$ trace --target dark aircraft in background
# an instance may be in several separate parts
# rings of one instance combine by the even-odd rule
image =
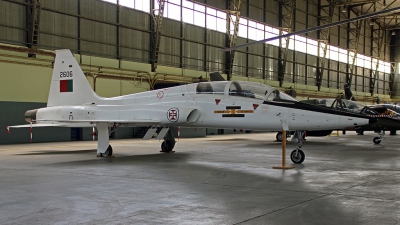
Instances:
[[[388,108],[389,106],[382,107],[384,106],[374,107],[378,105],[366,106],[358,102],[353,101],[345,99],[315,99],[313,100],[307,100],[307,102],[326,107],[341,109],[346,111],[350,111],[371,117],[372,118],[377,118],[377,122],[373,124],[363,125],[352,128],[346,128],[346,130],[355,130],[358,134],[362,134],[365,131],[373,131],[379,134],[379,137],[375,137],[372,141],[376,144],[378,144],[384,139],[385,131],[389,130],[391,131],[400,129],[400,114]],[[324,136],[322,131],[319,136]],[[318,133],[318,131],[314,131],[312,132]],[[397,105],[396,108],[400,109]],[[391,107],[395,105],[390,105]]]
[[[381,104],[371,105],[367,106],[355,101],[356,100],[350,89],[348,84],[345,84],[344,87],[344,99],[336,98],[338,99],[317,99],[301,101],[311,104],[321,105],[321,106],[351,111],[372,117],[378,119],[376,123],[366,125],[358,126],[353,129],[348,127],[346,130],[355,130],[357,134],[362,135],[366,131],[373,131],[379,135],[379,137],[374,137],[373,142],[378,145],[383,140],[385,135],[385,131],[390,131],[390,134],[396,134],[396,130],[400,130],[400,106],[393,104]],[[331,132],[327,131],[307,131],[306,134],[308,136],[325,136],[329,135],[332,131]],[[277,140],[279,140],[278,135],[277,136]]]
[[[362,126],[358,129],[356,130],[357,134],[361,135],[366,131],[375,131],[376,133],[383,132],[389,130],[391,135],[395,135],[397,130],[400,130],[400,125],[396,124],[400,119],[400,107],[396,104],[384,103],[380,103],[379,98],[377,101],[378,104],[372,105],[368,105],[369,108],[374,110],[387,118],[391,118],[392,120],[388,120],[388,121],[382,119],[378,119],[378,123],[375,124],[375,126]],[[347,82],[344,86],[344,90],[345,92],[344,97],[349,100],[356,101],[352,92]],[[397,120],[397,121],[393,123],[390,123],[394,121],[392,119]],[[374,142],[375,144],[375,139]]]

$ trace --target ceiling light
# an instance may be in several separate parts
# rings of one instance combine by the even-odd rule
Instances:
[[[346,10],[346,6],[343,6],[342,11],[343,13],[348,12]]]
[[[395,35],[396,34],[395,31],[392,31],[392,35]]]

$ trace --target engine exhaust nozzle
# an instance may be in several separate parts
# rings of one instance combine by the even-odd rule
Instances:
[[[33,109],[35,110],[29,110],[25,112],[25,116],[24,116],[26,121],[29,123],[32,121],[32,123],[36,123],[36,116],[38,109]]]

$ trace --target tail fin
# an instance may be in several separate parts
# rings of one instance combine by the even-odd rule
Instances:
[[[69,49],[65,49],[63,50],[56,50],[56,55],[52,77],[49,95],[48,99],[47,106],[74,105],[91,104],[97,102],[100,98],[92,89],[84,74],[76,60]]]
[[[221,75],[219,72],[214,72],[209,74],[211,82],[212,81],[226,81]]]

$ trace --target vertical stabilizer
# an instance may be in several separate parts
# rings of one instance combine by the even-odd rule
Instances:
[[[84,74],[76,60],[70,50],[66,49],[62,50],[56,50],[56,55],[52,77],[50,89],[47,106],[76,105],[89,104],[98,102],[99,97],[92,89]]]

